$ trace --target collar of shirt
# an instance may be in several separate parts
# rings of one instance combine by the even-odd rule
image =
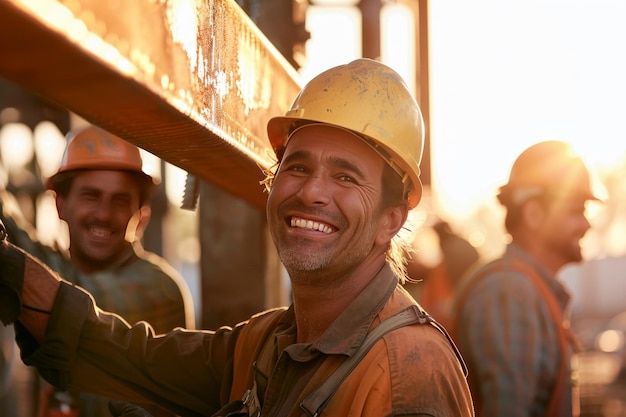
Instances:
[[[358,349],[367,335],[373,321],[383,308],[393,293],[399,281],[387,263],[361,293],[315,342],[304,344],[293,344],[284,347],[286,352],[294,359],[304,360],[311,356],[316,356],[320,352],[326,354],[344,354],[350,356]],[[285,341],[289,340],[294,343],[296,330],[294,313],[292,304],[279,324],[277,335],[278,339]]]

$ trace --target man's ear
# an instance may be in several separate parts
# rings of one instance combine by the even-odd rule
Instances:
[[[525,202],[522,208],[523,221],[529,229],[535,231],[540,229],[544,227],[543,223],[546,217],[546,208],[541,202],[536,199],[530,199],[529,201]]]
[[[390,207],[384,210],[380,224],[377,241],[378,244],[386,244],[397,234],[404,225],[408,216],[408,206],[400,205],[398,206]]]

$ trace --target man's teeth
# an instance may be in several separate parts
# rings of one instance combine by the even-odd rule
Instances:
[[[90,233],[91,233],[99,237],[107,237],[111,235],[112,235],[112,233],[109,229],[91,228],[90,229]]]
[[[305,229],[319,231],[328,234],[332,232],[332,228],[324,224],[308,220],[297,218],[291,218],[291,226],[300,228]]]

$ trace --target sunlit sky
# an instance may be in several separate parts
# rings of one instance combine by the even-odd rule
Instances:
[[[430,1],[431,81],[431,124],[433,168],[433,187],[437,189],[443,211],[463,213],[472,210],[479,198],[493,198],[495,187],[505,182],[513,159],[528,145],[546,139],[559,139],[570,142],[585,157],[592,168],[616,163],[626,153],[626,54],[623,49],[626,38],[626,2],[619,0],[597,0],[592,2],[573,0],[513,1],[483,0],[469,1]]]
[[[468,216],[484,198],[493,199],[496,188],[505,182],[515,157],[530,144],[547,139],[559,139],[570,142],[586,159],[591,168],[614,164],[626,154],[626,55],[624,51],[626,38],[626,0],[596,0],[592,2],[576,0],[438,0],[429,2],[430,48],[430,126],[435,207],[442,215],[457,218]],[[322,70],[358,57],[358,40],[350,36],[350,24],[350,13],[319,16],[316,9],[307,16],[307,24],[313,32],[307,51],[308,62],[303,70],[304,80]],[[319,31],[315,31],[316,19],[320,20]],[[396,39],[396,49],[403,48]],[[336,0],[345,4],[351,1]]]

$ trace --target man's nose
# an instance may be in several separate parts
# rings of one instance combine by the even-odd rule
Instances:
[[[306,204],[313,205],[326,205],[330,200],[330,184],[325,180],[323,176],[317,174],[311,176],[305,181],[303,182],[302,187],[298,193],[299,198]]]
[[[101,220],[110,218],[112,211],[112,206],[111,202],[104,200],[99,202],[97,209],[95,210],[96,216],[97,218]]]

